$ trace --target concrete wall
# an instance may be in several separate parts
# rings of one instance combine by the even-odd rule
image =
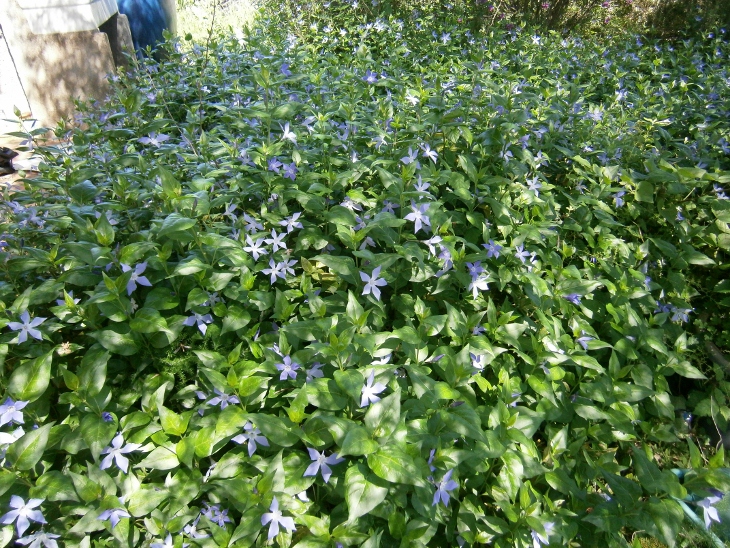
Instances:
[[[26,97],[6,40],[1,25],[0,27],[0,133],[18,130],[18,124],[6,121],[3,119],[16,119],[14,112],[16,108],[20,111],[22,115],[29,116],[31,111],[30,106]]]
[[[41,35],[33,34],[16,0],[0,0],[0,19],[6,43],[20,83],[33,116],[41,126],[54,127],[59,119],[74,119],[74,99],[104,99],[109,93],[108,75],[115,72],[115,60],[108,34],[97,30]],[[127,20],[122,16],[115,19],[114,29],[116,33],[114,49],[119,62],[124,62],[120,51],[131,44]],[[2,79],[6,80],[4,70]],[[0,108],[9,108],[3,104]]]

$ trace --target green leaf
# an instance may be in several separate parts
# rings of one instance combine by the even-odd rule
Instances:
[[[91,181],[87,180],[70,187],[68,191],[69,194],[76,202],[81,204],[90,202],[94,199],[98,192],[97,188]]]
[[[234,332],[248,325],[251,319],[250,313],[246,310],[235,304],[228,307],[226,315],[223,319],[222,329],[221,330],[221,336],[229,332]]]
[[[676,501],[669,499],[656,499],[652,498],[646,506],[649,514],[659,534],[659,539],[666,544],[669,548],[673,548],[676,544],[678,533],[683,524],[683,511],[680,505]]]
[[[379,477],[390,482],[397,483],[403,483],[411,485],[424,486],[425,482],[420,471],[411,457],[398,444],[392,443],[382,447],[378,451],[367,456],[367,463],[369,468]]]
[[[339,456],[351,455],[356,456],[367,455],[374,452],[379,448],[379,444],[371,438],[369,432],[364,428],[360,426],[356,426],[348,431],[342,443],[340,451],[337,452]]]
[[[183,238],[186,231],[196,225],[196,219],[185,217],[177,213],[172,213],[165,218],[157,235],[160,238],[166,236],[172,239],[179,239]]]
[[[51,370],[53,350],[35,359],[26,361],[14,370],[9,380],[7,387],[8,392],[17,400],[20,400],[33,402],[40,398],[46,390],[50,382]]]
[[[334,373],[334,378],[338,386],[354,400],[359,400],[364,382],[361,372],[350,369],[348,370],[336,370]]]
[[[170,495],[167,489],[155,488],[142,488],[133,491],[129,497],[127,503],[127,509],[133,517],[144,517],[152,511],[160,506]]]
[[[158,405],[158,410],[160,417],[160,423],[165,433],[176,436],[182,436],[187,429],[188,423],[191,417],[192,411],[186,412],[182,414],[178,414],[161,405]]]
[[[646,180],[643,180],[638,184],[636,192],[635,197],[637,201],[642,202],[652,203],[654,198],[654,188],[652,183]]]
[[[106,378],[107,364],[111,354],[100,345],[96,343],[88,349],[81,361],[80,367],[77,372],[79,383],[78,391],[82,394],[89,396],[94,396],[98,394],[104,386]]]
[[[260,429],[270,442],[283,447],[289,447],[300,441],[300,437],[295,432],[299,429],[291,421],[271,415],[263,414],[250,414],[248,417],[254,425]]]
[[[51,427],[53,423],[48,423],[36,429],[31,429],[27,433],[12,444],[7,452],[6,457],[11,466],[18,470],[28,470],[34,467],[44,453],[47,444]]]
[[[348,509],[348,520],[352,521],[359,517],[369,513],[385,500],[388,493],[388,484],[384,481],[371,473],[364,464],[357,463],[348,468],[345,477],[345,497]]]
[[[109,445],[117,430],[117,425],[115,421],[107,422],[97,415],[89,413],[83,416],[80,425],[80,432],[82,438],[90,448],[92,455],[99,455],[104,448]]]
[[[338,275],[346,281],[356,284],[360,283],[360,279],[357,268],[353,259],[346,256],[318,255],[309,260],[319,262],[325,265],[333,272]]]
[[[604,472],[603,475],[612,491],[614,498],[626,508],[632,508],[638,504],[642,495],[642,490],[640,485],[636,482],[618,475],[607,472]]]
[[[400,391],[397,391],[375,403],[371,404],[363,419],[366,426],[373,435],[380,438],[390,436],[398,425],[401,419],[401,395]]]
[[[136,354],[139,349],[137,342],[131,331],[127,330],[126,326],[122,325],[113,325],[107,329],[88,334],[97,340],[103,347],[111,352],[125,356],[130,356]]]
[[[159,470],[169,470],[179,466],[179,460],[175,451],[162,446],[157,447],[144,458],[135,468],[145,468]]]

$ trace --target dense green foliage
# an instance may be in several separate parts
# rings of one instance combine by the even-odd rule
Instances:
[[[43,148],[42,173],[4,203],[0,293],[3,407],[0,416],[5,468],[0,473],[1,539],[41,543],[40,531],[59,536],[65,546],[358,546],[626,546],[638,531],[673,546],[691,520],[708,542],[717,544],[717,492],[730,490],[723,450],[715,451],[687,414],[708,417],[724,430],[730,417],[726,371],[704,359],[703,338],[730,349],[723,326],[728,320],[730,80],[726,36],[669,46],[626,39],[610,45],[499,28],[478,38],[447,16],[404,22],[393,19],[344,28],[271,19],[239,41],[221,38],[142,66],[116,83],[114,100],[84,117],[85,128],[69,130],[65,146]]]

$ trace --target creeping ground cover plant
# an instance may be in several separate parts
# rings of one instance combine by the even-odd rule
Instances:
[[[78,129],[56,128],[61,145],[37,143],[42,173],[3,201],[0,276],[0,538],[3,546],[302,546],[641,546],[641,537],[653,537],[670,546],[681,544],[689,527],[710,545],[722,546],[723,497],[730,489],[723,448],[707,435],[728,427],[727,338],[730,232],[730,80],[726,34],[674,45],[622,38],[609,45],[516,29],[472,35],[447,14],[439,21],[386,19],[336,28],[321,23],[263,18],[239,39],[220,37],[188,49],[171,46],[161,62],[143,60],[136,71],[116,79],[113,98],[80,114]]]

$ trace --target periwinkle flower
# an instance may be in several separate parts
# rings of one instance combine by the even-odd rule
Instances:
[[[381,267],[379,266],[372,271],[372,276],[367,275],[366,273],[361,271],[360,274],[361,279],[365,284],[362,295],[372,294],[377,300],[380,300],[380,291],[379,287],[386,286],[387,282],[383,279],[379,278]]]
[[[18,536],[21,537],[30,526],[30,520],[43,524],[47,523],[40,510],[34,510],[42,504],[45,499],[38,499],[32,498],[26,503],[20,496],[12,495],[10,500],[9,505],[12,510],[0,517],[0,523],[7,525],[15,522]]]
[[[271,235],[273,237],[263,240],[268,244],[273,246],[273,252],[275,252],[279,249],[286,250],[286,244],[283,240],[287,233],[281,233],[277,234],[276,230],[272,228]]]
[[[60,535],[44,532],[46,531],[41,530],[30,535],[16,540],[16,543],[27,546],[30,548],[41,548],[42,545],[45,548],[58,548],[58,544],[55,539],[60,538]]]
[[[142,275],[146,269],[147,265],[146,261],[136,265],[127,284],[126,288],[129,296],[136,290],[137,284],[150,287],[153,286],[146,277]],[[121,270],[125,273],[133,269],[129,265],[121,264]]]
[[[525,265],[526,259],[530,257],[530,253],[524,249],[524,245],[519,245],[521,246],[516,246],[515,251],[516,251],[514,255],[517,258]]]
[[[482,291],[486,291],[489,289],[488,284],[488,280],[486,276],[480,275],[478,276],[472,279],[472,280],[468,287],[468,288],[472,293],[472,298],[477,299],[480,290]]]
[[[239,398],[235,395],[227,394],[216,388],[214,390],[215,396],[206,402],[207,404],[215,406],[220,406],[221,411],[229,405],[239,404],[240,402]]]
[[[545,535],[541,534],[534,530],[531,531],[531,535],[533,540],[533,548],[540,548],[540,544],[548,545],[550,542],[548,537],[552,531],[555,525],[553,522],[548,522],[543,525],[545,533]]]
[[[21,344],[27,341],[29,335],[38,340],[42,340],[42,333],[35,328],[44,322],[47,318],[36,317],[32,321],[27,310],[20,315],[21,322],[10,322],[6,325],[13,331],[20,331],[18,338],[18,344]]]
[[[285,380],[289,378],[293,380],[296,379],[297,373],[296,371],[300,368],[300,364],[296,362],[293,362],[290,356],[286,355],[283,359],[283,363],[279,363],[275,364],[277,370],[281,371],[280,380]]]
[[[488,243],[482,245],[487,251],[487,258],[499,258],[502,247],[498,244],[495,243],[493,239],[489,239]]]
[[[208,503],[204,503],[206,507],[201,513],[206,517],[212,522],[217,524],[221,528],[225,527],[225,523],[229,523],[233,521],[228,516],[228,509],[221,510],[220,506],[216,504],[210,505]]]
[[[563,298],[569,302],[576,305],[580,305],[581,303],[581,295],[580,295],[576,293],[572,293],[564,295],[563,294]]]
[[[247,245],[243,247],[243,250],[253,256],[254,260],[258,260],[260,256],[268,254],[268,251],[263,247],[264,243],[264,239],[260,238],[255,241],[252,240],[251,236],[247,235],[246,238],[246,243]]]
[[[289,164],[283,164],[283,177],[288,178],[293,181],[296,179],[296,174],[298,173],[298,169],[294,161]]]
[[[191,326],[196,325],[202,334],[205,335],[207,331],[207,324],[213,323],[213,319],[211,314],[202,315],[198,313],[194,312],[182,324],[186,326]]]
[[[717,510],[713,505],[722,500],[722,496],[711,495],[697,502],[697,505],[703,509],[704,519],[706,528],[709,529],[713,521],[718,523],[721,521]]]
[[[426,213],[430,205],[431,204],[415,204],[413,201],[411,204],[412,212],[405,216],[405,219],[414,222],[414,233],[416,233],[423,228],[424,232],[429,232],[424,226],[430,228],[430,219]]]
[[[148,136],[142,137],[137,140],[142,144],[152,145],[158,148],[162,145],[161,144],[170,139],[170,136],[166,134],[158,134],[152,131]]]
[[[14,401],[12,398],[8,397],[4,403],[0,407],[0,426],[11,423],[20,424],[24,424],[23,413],[20,411],[28,405],[29,401]]]
[[[459,484],[451,478],[454,469],[450,469],[443,477],[442,480],[435,484],[436,488],[434,495],[432,506],[436,506],[439,502],[443,502],[444,506],[448,506],[450,495],[448,492],[458,488]]]
[[[438,158],[438,154],[435,150],[431,149],[430,145],[426,143],[420,146],[423,151],[423,157],[431,159],[435,164]]]
[[[296,529],[293,518],[289,517],[284,517],[282,513],[279,509],[279,504],[277,499],[274,496],[268,513],[264,513],[261,518],[261,524],[264,526],[270,523],[268,534],[268,540],[270,541],[278,535],[280,525],[291,533]]]
[[[324,375],[321,369],[323,367],[323,363],[315,362],[312,367],[306,370],[306,375],[305,382],[312,382],[316,378],[323,378]]]
[[[282,128],[282,135],[281,140],[287,140],[296,145],[297,143],[297,138],[294,132],[290,130],[290,125],[287,121]]]
[[[104,470],[110,467],[113,461],[116,463],[117,467],[125,473],[128,473],[129,461],[124,455],[131,452],[140,450],[141,445],[136,443],[129,443],[123,446],[124,442],[123,436],[120,431],[113,439],[110,446],[106,447],[101,451],[101,455],[106,455],[100,465],[100,469]]]
[[[261,271],[263,274],[270,275],[270,283],[273,285],[276,281],[277,278],[286,279],[286,271],[287,265],[286,261],[277,263],[276,263],[272,257],[269,262],[269,268],[264,269]]]
[[[279,225],[285,227],[287,230],[287,234],[292,232],[295,229],[302,229],[303,227],[302,223],[298,220],[301,216],[301,212],[297,212],[292,215],[279,222]]]
[[[588,342],[595,339],[593,338],[595,337],[587,336],[583,336],[576,339],[576,341],[580,344],[584,351],[588,351]]]
[[[627,193],[624,191],[619,191],[613,195],[613,198],[615,203],[615,207],[619,208],[623,206],[624,204],[623,196]]]
[[[373,403],[380,401],[381,398],[376,395],[386,390],[386,386],[378,382],[374,384],[374,371],[371,370],[370,374],[366,383],[361,390],[361,407],[365,407]]]
[[[249,457],[253,456],[257,449],[257,444],[264,446],[269,447],[269,443],[266,437],[262,435],[261,430],[253,425],[250,421],[247,421],[243,428],[244,432],[231,439],[232,441],[238,444],[248,444],[248,451]]]
[[[269,171],[272,171],[278,174],[280,173],[280,168],[284,165],[275,157],[268,160],[267,165]]]
[[[110,521],[113,530],[116,526],[122,518],[130,518],[131,516],[126,510],[118,508],[113,509],[108,509],[103,512],[98,516],[98,520],[103,521]]]
[[[332,475],[332,471],[329,465],[335,465],[344,461],[345,459],[337,456],[336,453],[326,457],[324,451],[319,452],[312,448],[308,448],[310,458],[313,462],[309,465],[303,475],[305,476],[316,476],[320,470],[325,483],[328,483],[329,479]]]

